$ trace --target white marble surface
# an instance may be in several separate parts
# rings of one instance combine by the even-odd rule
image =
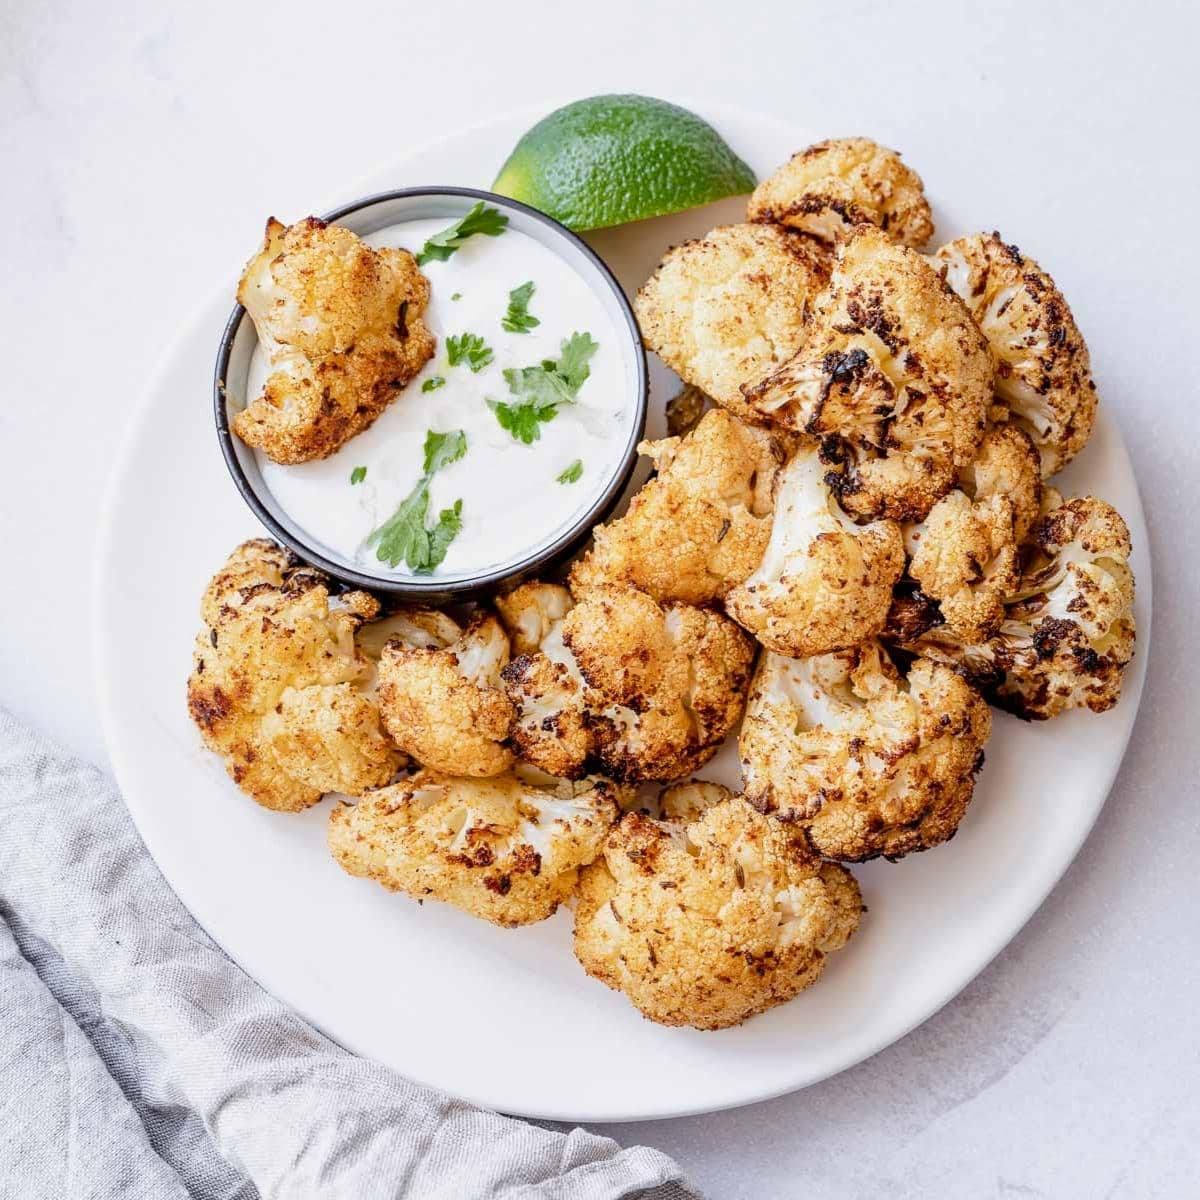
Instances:
[[[1105,813],[1065,880],[1015,943],[942,1014],[874,1060],[798,1095],[734,1112],[613,1130],[671,1151],[712,1197],[1170,1197],[1196,1194],[1200,1172],[1196,1127],[1200,1090],[1195,862],[1200,851],[1200,761],[1194,688],[1200,511],[1195,280],[1199,279],[1196,20],[1190,5],[1165,3],[935,5],[651,3],[615,0],[585,8],[554,3],[426,5],[209,2],[203,5],[5,0],[0,5],[0,314],[7,369],[0,413],[0,537],[6,585],[0,592],[0,701],[93,759],[104,761],[90,678],[88,566],[99,497],[132,400],[154,358],[200,297],[245,257],[267,212],[305,213],[382,158],[499,110],[615,89],[712,98],[786,115],[829,134],[864,132],[902,148],[931,186],[1046,261],[1068,293],[1090,342],[1103,399],[1118,415],[1136,463],[1155,545],[1155,650],[1138,730]]]

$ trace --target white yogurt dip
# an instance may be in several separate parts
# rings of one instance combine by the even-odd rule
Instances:
[[[369,535],[390,518],[421,478],[426,432],[465,431],[466,455],[437,472],[430,484],[429,521],[461,499],[461,529],[430,578],[448,582],[513,565],[537,547],[549,543],[600,497],[622,460],[637,408],[628,370],[628,329],[617,328],[603,300],[571,266],[550,249],[510,226],[499,237],[473,235],[447,261],[424,264],[432,296],[423,318],[439,342],[435,355],[374,423],[327,459],[291,466],[276,464],[259,451],[255,456],[265,484],[287,515],[331,556],[372,574],[412,575],[404,562],[394,568],[379,560]],[[576,332],[588,333],[598,345],[574,404],[561,405],[553,419],[539,424],[540,438],[526,446],[502,427],[488,401],[516,402],[501,372],[559,358],[562,342]],[[430,236],[448,227],[453,217],[400,222],[363,238],[371,246],[401,246],[417,254]],[[447,339],[465,333],[480,335],[493,352],[493,360],[476,374],[465,364],[448,364]],[[541,323],[527,333],[508,332],[500,324],[509,307],[509,293],[530,280],[535,286],[527,311]],[[246,394],[258,395],[269,369],[260,346],[250,364]],[[576,482],[560,483],[557,478],[579,461],[583,468]],[[421,385],[437,376],[446,383],[426,392]],[[350,483],[357,468],[366,468],[360,483]]]

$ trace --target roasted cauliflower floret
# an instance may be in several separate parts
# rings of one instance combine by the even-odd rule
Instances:
[[[756,674],[739,743],[747,800],[806,831],[817,852],[830,858],[856,862],[884,855],[892,859],[942,843],[954,835],[970,801],[990,729],[990,712],[985,702],[964,679],[948,667],[917,658],[905,680],[876,641],[838,653],[801,660],[765,654]]]
[[[859,527],[844,514],[824,480],[824,468],[815,449],[801,448],[780,474],[770,541],[758,568],[727,596],[726,610],[764,645],[784,655],[808,656],[856,644],[884,629],[893,588],[904,567],[903,541],[897,523],[885,520]]]
[[[1019,545],[1024,544],[1033,526],[1042,514],[1041,508],[1045,491],[1039,473],[1040,459],[1035,445],[1026,433],[1012,424],[988,428],[975,457],[960,474],[959,487],[978,504],[998,505],[1001,498],[1007,498],[1008,504],[1001,507],[1011,508],[1014,538]]]
[[[809,305],[828,279],[826,256],[802,237],[773,226],[746,224],[716,228],[704,237],[672,248],[636,296],[635,307],[645,344],[688,383],[693,384],[740,418],[761,424],[761,416],[747,405],[739,385],[762,378],[784,362],[803,342]]]
[[[434,353],[435,340],[421,319],[429,299],[429,286],[409,251],[397,248],[371,249],[349,230],[310,217],[287,228],[273,218],[268,222],[263,246],[245,267],[236,296],[252,318],[271,370],[262,391],[231,421],[234,433],[278,463],[293,464],[327,457],[371,424]]]
[[[496,600],[496,606],[510,636],[512,651],[517,655],[527,655],[536,652],[546,638],[561,622],[574,603],[571,594],[565,586],[538,581],[530,581],[521,585]]]
[[[906,527],[905,538],[910,556],[908,573],[924,595],[939,602],[941,615],[954,635],[969,644],[985,641],[997,632],[1004,617],[1004,599],[1015,591],[1020,575],[1020,547],[1038,513],[1041,499],[1040,457],[1028,436],[1015,426],[1005,425],[988,430],[975,461],[962,474],[959,487],[940,500],[923,523]]]
[[[800,152],[756,188],[749,202],[748,213],[750,220],[776,222],[831,243],[856,224],[872,223],[906,245],[920,250],[933,234],[933,219],[920,176],[901,161],[899,154],[866,138],[846,138],[820,142]]]
[[[1006,599],[1004,619],[996,635],[978,646],[962,642],[948,625],[902,630],[901,639],[907,648],[952,665],[980,687],[996,705],[1027,719],[1048,719],[1076,706],[1102,713],[1119,700],[1124,670],[1134,655],[1134,577],[1127,564],[1131,549],[1127,526],[1116,510],[1100,499],[1085,497],[1069,500],[1049,512],[1034,530],[1032,550],[1016,591]]]
[[[975,456],[983,436],[992,395],[993,365],[987,345],[966,309],[920,254],[895,242],[873,225],[857,225],[840,244],[831,282],[818,305],[804,346],[775,372],[742,388],[750,405],[769,420],[812,435],[821,442],[844,508],[859,519],[921,520],[954,485],[958,474]]]
[[[1097,402],[1088,349],[1065,299],[1050,276],[1040,266],[994,232],[960,238],[940,248],[932,260],[951,288],[963,299],[986,339],[996,361],[996,395],[1014,419],[1029,432],[1041,455],[1043,477],[1054,475],[1084,447],[1093,430]]]
[[[308,807],[329,791],[355,795],[388,782],[403,760],[382,729],[378,710],[370,693],[374,668],[355,645],[355,630],[378,613],[378,602],[365,592],[349,592],[332,604],[324,575],[301,564],[275,543],[261,538],[241,544],[206,588],[201,607],[204,626],[196,641],[193,671],[188,681],[188,709],[207,747],[222,757],[237,786],[266,808],[294,812]]]
[[[576,778],[596,763],[606,773],[624,781],[677,779],[710,760],[741,715],[753,652],[752,642],[730,621],[720,614],[677,603],[660,604],[632,587],[600,586],[588,590],[560,622],[555,622],[535,653],[515,658],[503,672],[508,694],[518,711],[510,735],[520,758],[553,775]]]
[[[659,792],[657,803],[657,814],[659,818],[667,821],[689,823],[700,818],[709,808],[732,797],[735,793],[723,785],[709,780],[691,779],[686,781],[670,784]]]
[[[505,927],[524,925],[548,918],[573,893],[579,869],[594,860],[608,831],[619,816],[617,785],[596,776],[575,782],[526,778],[511,772],[485,779],[455,778],[424,769],[406,781],[368,794],[354,805],[339,805],[329,814],[328,839],[332,855],[349,874],[374,879],[389,890],[405,892],[419,900],[430,896]]]
[[[743,798],[726,796],[711,804],[703,795],[696,806],[686,805],[676,820],[659,821],[640,813],[627,813],[605,841],[601,857],[581,874],[575,925],[575,953],[588,973],[626,996],[649,1019],[667,1025],[689,1025],[706,1031],[735,1025],[792,998],[819,978],[827,955],[843,947],[858,925],[863,908],[860,890],[845,867],[820,861],[807,845],[803,834],[755,811]]]
[[[712,409],[687,436],[643,444],[639,449],[656,461],[657,473],[634,497],[625,515],[594,530],[594,547],[571,571],[571,587],[577,594],[598,583],[629,582],[658,600],[674,600],[700,605],[722,599],[732,586],[744,580],[761,560],[770,533],[773,481],[785,454],[784,438],[743,424],[723,409]]]
[[[379,664],[378,702],[386,729],[400,748],[425,766],[447,774],[473,777],[494,776],[510,767],[514,759],[506,737],[515,712],[504,691],[500,673],[509,660],[509,639],[496,616],[480,611],[463,630],[447,617],[442,618],[450,625],[436,636],[413,623],[411,632],[399,628],[384,647]]]

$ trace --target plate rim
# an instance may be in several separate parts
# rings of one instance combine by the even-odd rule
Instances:
[[[1138,576],[1139,622],[1136,653],[1120,702],[1135,706],[1119,747],[1097,793],[1103,792],[1088,819],[1077,828],[1069,849],[1037,883],[1021,894],[1023,902],[1013,906],[1018,919],[1004,924],[1008,932],[977,955],[960,957],[966,966],[954,974],[961,979],[949,993],[922,1007],[914,1018],[887,1028],[832,1066],[805,1075],[801,1081],[763,1088],[745,1087],[722,1103],[705,1102],[649,1112],[569,1109],[553,1106],[520,1109],[520,1117],[583,1124],[647,1122],[720,1112],[792,1094],[851,1069],[907,1036],[958,996],[1014,940],[1062,880],[1096,825],[1127,755],[1129,743],[1140,721],[1153,629],[1153,555],[1137,473],[1115,412],[1105,409],[1121,453],[1129,465],[1137,511],[1126,515],[1146,533],[1141,542],[1145,563]],[[167,886],[213,944],[270,995],[276,995],[210,932],[178,893],[162,868],[126,796],[134,770],[127,763],[116,732],[113,662],[104,636],[112,591],[105,586],[117,535],[115,519],[121,482],[127,477],[140,435],[159,389],[181,349],[207,324],[207,314],[230,293],[228,281],[203,294],[155,359],[124,428],[103,489],[90,568],[91,603],[89,609],[92,679],[101,730],[120,795],[132,822]],[[382,171],[402,171],[406,162],[450,141],[551,111],[557,104],[550,102],[505,112],[422,142],[401,158],[377,165],[347,186],[361,189]],[[670,101],[689,107],[720,129],[724,118],[749,120],[784,131],[796,128],[792,122],[737,105],[709,103],[684,97]],[[499,1112],[506,1107],[484,1091],[456,1090],[458,1098]],[[281,1000],[335,1045],[358,1055],[295,1004]],[[444,1085],[396,1067],[397,1073],[419,1085],[444,1092]]]

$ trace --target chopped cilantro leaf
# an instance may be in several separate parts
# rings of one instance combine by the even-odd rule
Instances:
[[[403,561],[417,574],[429,574],[443,561],[449,546],[462,528],[462,499],[439,513],[432,528],[426,526],[429,503],[429,485],[436,472],[462,457],[467,451],[466,433],[461,430],[441,432],[429,430],[424,443],[424,473],[414,488],[398,507],[393,516],[369,535],[368,544],[377,546],[377,558],[395,568]]]
[[[444,377],[440,376],[431,376],[424,381],[421,389],[423,393],[428,393],[436,390],[444,386],[446,381]]]
[[[437,567],[444,559],[450,544],[462,529],[462,500],[458,498],[450,508],[444,509],[439,513],[436,524],[429,532],[429,571]]]
[[[577,332],[561,342],[559,359],[547,359],[535,366],[503,369],[502,374],[515,400],[512,404],[488,400],[502,427],[509,431],[514,438],[528,445],[540,437],[540,425],[554,417],[561,405],[574,403],[579,389],[590,374],[589,360],[599,346],[588,333]]]
[[[447,350],[449,365],[456,366],[465,363],[473,373],[477,373],[492,362],[493,352],[481,336],[467,332],[460,335],[452,335],[447,338]]]
[[[501,321],[502,328],[511,333],[527,333],[540,324],[539,319],[528,313],[528,305],[535,288],[533,281],[528,281],[509,292],[509,304],[505,315]]]
[[[431,430],[427,432],[424,447],[424,474],[429,479],[444,467],[462,458],[467,450],[467,438],[464,430],[441,432]]]
[[[360,484],[366,477],[368,469],[364,466],[356,466],[352,471],[350,475],[350,484],[355,485]]]
[[[492,206],[485,206],[484,201],[479,201],[463,217],[427,240],[417,258],[417,265],[423,266],[432,261],[447,261],[469,237],[478,234],[494,237],[503,233],[508,223],[508,217]]]
[[[425,528],[425,520],[429,499],[427,479],[422,479],[414,489],[401,503],[392,517],[373,532],[370,541],[377,544],[377,558],[394,568],[404,560],[413,571],[421,571],[428,563],[428,534]]]
[[[561,377],[553,370],[548,370],[543,366],[519,368],[505,368],[502,373],[511,393],[523,402],[550,405],[574,402],[574,394]]]
[[[589,361],[599,347],[588,333],[575,332],[560,346],[560,357],[555,368],[573,392],[577,392],[590,375]]]
[[[450,297],[451,301],[456,302],[462,298],[462,293],[455,291]]]
[[[581,459],[576,459],[555,478],[561,484],[571,484],[578,481],[582,477],[583,471],[583,463]]]
[[[541,438],[540,425],[553,419],[559,409],[556,404],[544,405],[528,402],[513,404],[488,400],[489,405],[495,414],[501,427],[510,432],[513,438],[529,445]]]

